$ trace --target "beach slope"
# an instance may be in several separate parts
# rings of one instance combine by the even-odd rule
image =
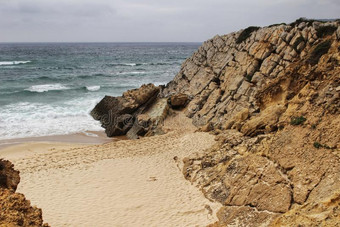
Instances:
[[[194,226],[204,226],[217,220],[213,211],[218,209],[220,205],[211,202],[205,198],[198,188],[186,181],[181,171],[183,158],[196,152],[201,152],[215,144],[214,136],[204,132],[194,132],[196,128],[192,125],[191,121],[179,112],[167,118],[163,127],[167,134],[135,140],[123,140],[102,145],[75,145],[43,143],[29,143],[3,149],[0,153],[7,159],[13,162],[16,169],[20,170],[21,182],[18,187],[18,191],[25,194],[32,203],[43,209],[43,219],[52,226]]]

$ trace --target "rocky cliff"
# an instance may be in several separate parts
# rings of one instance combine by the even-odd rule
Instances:
[[[163,119],[168,111],[167,102],[171,108],[181,108],[187,105],[184,111],[186,116],[193,119],[193,123],[203,131],[209,131],[216,135],[217,144],[203,154],[197,154],[184,159],[183,173],[188,180],[197,185],[209,200],[220,202],[223,206],[218,213],[219,221],[210,226],[298,226],[336,226],[340,222],[339,209],[340,193],[340,69],[340,21],[324,22],[300,19],[289,25],[283,24],[260,28],[252,27],[226,35],[216,37],[207,41],[189,58],[183,63],[180,71],[173,80],[164,88],[147,87],[160,90],[150,96],[145,86],[132,92],[138,94],[144,90],[143,101],[135,105],[138,96],[125,94],[106,105],[104,101],[97,105],[92,114],[97,119],[101,119],[95,116],[114,116],[125,133],[132,130],[132,138],[155,133],[155,128],[159,128],[156,119]],[[134,108],[127,108],[128,112],[119,112],[122,108],[119,100],[126,96],[133,97],[129,102]],[[128,114],[133,124],[125,124],[121,114]],[[109,125],[105,128],[109,131],[118,125]],[[144,114],[152,112],[157,115]],[[159,109],[159,102],[163,103]]]
[[[161,93],[165,97],[180,93],[188,95],[191,99],[185,112],[188,117],[193,118],[194,124],[217,135],[217,145],[204,153],[186,158],[183,172],[186,178],[197,185],[209,200],[221,202],[224,206],[218,213],[219,221],[211,226],[299,226],[334,226],[340,222],[339,210],[340,168],[340,65],[340,32],[339,21],[325,22],[298,20],[290,25],[276,25],[262,28],[252,27],[223,36],[217,36],[207,41],[189,58],[184,62],[180,71]]]
[[[19,171],[14,170],[13,165],[8,161],[4,160],[0,160],[0,222],[0,226],[6,227],[23,226],[43,226],[47,227],[49,224],[43,224],[42,213],[41,209],[31,206],[30,201],[26,200],[25,196],[19,193],[15,193],[16,188],[20,181]]]

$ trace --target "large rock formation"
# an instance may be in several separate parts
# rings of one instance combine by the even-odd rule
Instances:
[[[42,213],[41,209],[31,206],[30,201],[26,200],[25,196],[19,193],[15,193],[16,188],[20,181],[19,171],[14,170],[13,165],[8,161],[0,159],[0,226],[6,227],[17,226],[43,226],[47,227],[49,224],[43,224]]]
[[[244,31],[237,32],[222,36],[216,36],[212,39],[207,41],[189,58],[184,62],[180,71],[162,92],[163,96],[179,93],[183,93],[193,97],[186,112],[187,116],[193,118],[196,125],[201,126],[209,122],[213,123],[215,128],[228,129],[242,126],[235,124],[224,124],[247,108],[249,118],[265,109],[270,104],[268,100],[260,100],[255,97],[262,92],[272,93],[276,92],[281,94],[280,89],[294,89],[281,97],[272,95],[275,102],[285,101],[285,97],[292,98],[296,89],[300,89],[303,84],[294,83],[298,75],[293,70],[298,70],[298,66],[309,65],[308,70],[313,71],[315,63],[329,48],[336,49],[339,33],[338,22],[319,23],[302,22],[294,26],[282,25],[254,29],[244,41],[239,44],[238,40],[240,36],[244,37]],[[277,86],[265,89],[269,82],[276,80],[281,80]],[[288,67],[295,64],[299,61],[297,67]],[[266,102],[266,106],[258,101]],[[300,69],[302,73],[305,69]]]
[[[147,84],[149,85],[144,85],[138,89],[135,89],[124,92],[121,97],[117,97],[105,96],[95,107],[91,112],[93,118],[100,121],[105,129],[106,134],[110,137],[114,136],[118,136],[128,134],[130,138],[137,138],[142,135],[146,134],[150,125],[140,124],[137,118],[138,115],[142,114],[154,105],[160,90],[160,88],[155,86],[152,84]],[[156,121],[153,119],[144,119],[144,123],[147,122]],[[160,105],[155,105],[158,107]]]
[[[340,181],[340,57],[340,21],[326,22],[299,20],[289,25],[277,25],[261,28],[251,27],[241,31],[222,36],[217,36],[207,41],[189,58],[184,62],[180,71],[160,94],[164,97],[183,93],[192,98],[185,111],[186,115],[193,119],[194,124],[204,130],[208,128],[217,134],[217,144],[203,154],[198,154],[185,159],[183,171],[186,178],[197,185],[209,200],[217,201],[225,205],[218,213],[219,222],[211,226],[293,226],[299,224],[303,226],[332,226],[340,221],[338,209]]]
[[[216,37],[207,41],[189,58],[184,62],[180,71],[173,80],[161,91],[151,85],[140,88],[148,90],[141,101],[136,101],[140,90],[134,90],[128,100],[125,93],[122,98],[105,97],[92,112],[95,119],[101,120],[109,136],[127,133],[131,129],[132,138],[147,134],[150,128],[156,128],[152,122],[158,122],[166,116],[166,102],[175,108],[187,107],[183,110],[202,131],[212,131],[216,136],[217,144],[203,154],[197,154],[183,160],[184,164],[183,172],[186,178],[199,187],[207,198],[221,203],[223,207],[218,213],[219,220],[211,226],[294,226],[298,224],[302,226],[333,226],[340,223],[339,212],[340,164],[340,44],[340,21],[326,22],[312,21],[300,19],[289,25],[282,24],[262,28],[252,27],[226,35]],[[108,121],[112,116],[118,119],[118,128]],[[125,119],[132,119],[133,124],[126,126]],[[162,111],[149,110],[158,106],[162,106]]]

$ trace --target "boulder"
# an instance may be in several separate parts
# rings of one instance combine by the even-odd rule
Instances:
[[[189,100],[189,99],[188,95],[181,93],[173,95],[170,98],[170,103],[172,108],[176,109],[180,109],[185,107]]]
[[[121,97],[117,97],[105,96],[95,107],[90,113],[93,118],[101,122],[102,126],[105,130],[106,134],[110,137],[114,136],[125,135],[132,127],[137,115],[141,113],[146,109],[156,100],[157,96],[161,89],[152,84],[147,84],[140,87],[141,88],[125,91]]]
[[[4,188],[9,189],[13,191],[15,191],[20,181],[19,171],[15,170],[13,164],[10,162],[9,161],[0,159],[0,188]]]

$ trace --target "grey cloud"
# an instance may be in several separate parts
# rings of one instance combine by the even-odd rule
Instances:
[[[51,1],[14,1],[12,2],[0,3],[1,5],[0,10],[2,13],[24,15],[30,15],[37,18],[41,15],[47,15],[51,16],[53,15],[57,15],[61,16],[67,14],[71,14],[75,16],[99,16],[103,13],[113,14],[117,12],[108,4],[88,2],[78,3],[70,1],[65,2]]]
[[[0,41],[104,41],[108,42],[123,41],[203,41],[217,34],[225,34],[252,25],[258,25],[263,26],[275,23],[290,22],[300,17],[317,18],[334,18],[339,16],[340,5],[338,0],[260,0],[256,1],[250,0],[171,0],[98,0],[94,1],[84,0],[0,0],[0,28],[1,32]]]

